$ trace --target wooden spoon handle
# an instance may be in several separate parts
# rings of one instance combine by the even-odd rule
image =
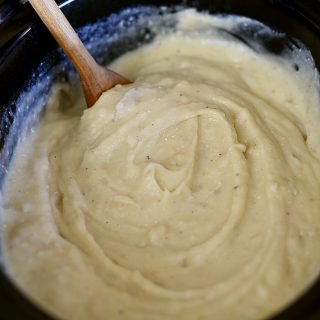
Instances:
[[[130,83],[130,81],[111,71],[98,65],[83,44],[77,34],[72,27],[54,0],[28,0],[41,19],[69,58],[79,74],[81,78],[88,106],[92,106],[103,92],[111,88],[115,85],[119,83],[123,84]]]

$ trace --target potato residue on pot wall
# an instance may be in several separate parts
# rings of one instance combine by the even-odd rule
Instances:
[[[83,99],[74,99],[74,108],[65,111],[65,86],[58,85],[54,88],[45,114],[36,129],[17,150],[2,196],[5,252],[8,271],[17,284],[45,309],[62,319],[129,319],[191,319],[259,319],[270,315],[282,308],[304,291],[320,272],[320,127],[318,74],[309,64],[300,61],[298,72],[291,59],[258,53],[238,42],[221,36],[217,29],[231,29],[241,18],[226,18],[212,17],[187,10],[176,14],[179,22],[177,31],[157,37],[153,42],[123,56],[111,65],[115,70],[136,81],[129,86],[118,86],[104,94],[93,108],[82,111]]]

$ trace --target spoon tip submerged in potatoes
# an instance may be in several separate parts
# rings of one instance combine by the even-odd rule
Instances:
[[[119,84],[127,84],[132,83],[128,79],[102,66],[98,65],[83,44],[77,34],[68,21],[54,0],[29,0],[29,2],[32,6],[53,36],[69,58],[80,76],[82,83],[88,108],[89,107],[93,106],[103,92],[108,90]]]

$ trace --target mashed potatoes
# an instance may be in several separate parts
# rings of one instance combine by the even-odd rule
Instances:
[[[151,320],[258,319],[270,315],[299,295],[316,277],[320,269],[320,123],[317,73],[307,64],[297,72],[289,59],[260,54],[235,40],[222,37],[216,29],[227,28],[237,22],[231,18],[215,18],[185,10],[177,15],[179,22],[176,32],[158,37],[155,41],[121,57],[111,67],[135,81],[132,85],[117,87],[103,94],[94,107],[83,111],[76,106],[66,112],[64,102],[73,98],[72,92],[66,96],[64,85],[53,88],[46,113],[35,130],[18,149],[6,181],[3,197],[4,245],[8,270],[19,286],[44,308],[60,318],[82,320],[146,319]]]

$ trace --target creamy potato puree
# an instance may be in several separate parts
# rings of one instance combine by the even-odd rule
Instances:
[[[235,40],[220,36],[214,27],[229,28],[237,23],[237,19],[211,17],[188,10],[177,14],[179,22],[176,32],[158,37],[151,43],[118,59],[112,67],[135,81],[130,85],[116,87],[103,94],[94,107],[84,110],[84,101],[64,85],[58,85],[54,88],[45,114],[36,129],[18,149],[6,181],[3,199],[4,246],[8,271],[17,284],[40,305],[61,319],[149,319],[198,319],[258,319],[269,316],[303,292],[320,271],[320,123],[317,73],[310,64],[301,62],[299,72],[294,68],[291,59],[258,53]]]

